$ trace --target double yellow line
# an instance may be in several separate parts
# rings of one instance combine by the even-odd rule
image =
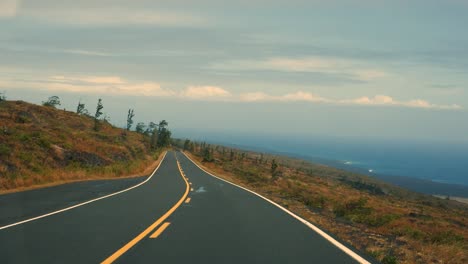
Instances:
[[[186,184],[186,189],[184,194],[178,202],[168,211],[161,217],[152,224],[136,237],[129,242],[124,246],[117,251],[102,262],[100,264],[108,264],[112,263],[120,257],[126,252],[147,236],[157,227],[167,219],[170,215],[174,213],[177,208],[185,201],[188,195],[190,188],[189,182],[187,180],[183,172],[180,164],[177,159],[177,164],[180,174],[184,180]],[[163,232],[165,228],[160,231]],[[164,226],[167,227],[168,225]]]

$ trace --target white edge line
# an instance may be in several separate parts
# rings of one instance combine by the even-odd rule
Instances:
[[[366,260],[350,249],[314,225],[280,205],[273,201],[255,192],[231,182],[214,175],[201,167],[197,164],[189,157],[183,152],[180,152],[183,154],[195,165],[206,173],[218,179],[228,183],[242,189],[255,195],[263,199],[279,208],[288,214],[301,222],[320,235],[334,245],[344,252],[357,261],[362,264],[372,264]]]
[[[138,187],[144,184],[150,180],[154,175],[161,165],[166,157],[167,151],[166,151],[163,158],[160,163],[150,176],[144,181],[138,184],[123,190],[110,194],[97,198],[72,206],[59,210],[35,217],[11,224],[4,226],[0,227],[0,230],[6,229],[15,226],[23,224],[29,222],[33,221],[50,216],[64,212],[78,207],[91,203],[107,198],[126,192]]]

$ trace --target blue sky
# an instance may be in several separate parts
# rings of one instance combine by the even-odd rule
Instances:
[[[49,95],[61,95],[64,108],[73,109],[80,98],[91,110],[99,97],[103,98],[107,113],[116,125],[123,125],[128,107],[135,108],[139,121],[168,119],[173,128],[183,136],[190,136],[191,131],[207,130],[228,133],[254,132],[258,134],[319,135],[468,141],[468,33],[468,2],[462,0],[430,1],[341,0],[235,1],[120,1],[54,1],[0,0],[0,91],[6,91],[7,97],[39,103]]]

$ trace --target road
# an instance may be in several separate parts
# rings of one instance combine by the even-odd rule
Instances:
[[[149,179],[136,188],[65,211],[32,221],[6,228],[0,229],[0,263],[188,263],[357,263],[358,255],[352,257],[300,221],[271,203],[258,196],[211,176],[202,170],[180,152],[168,152],[155,174]]]

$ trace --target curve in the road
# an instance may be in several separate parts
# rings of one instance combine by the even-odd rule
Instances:
[[[100,197],[81,203],[68,207],[48,213],[35,217],[24,220],[0,227],[0,230],[6,229],[15,226],[30,222],[37,220],[54,215],[74,209],[94,202],[111,197],[117,195],[121,194],[141,186],[142,185],[148,182],[154,175],[164,160],[166,156],[167,152],[165,152],[163,158],[157,167],[148,178],[144,181],[126,189],[116,192]]]

